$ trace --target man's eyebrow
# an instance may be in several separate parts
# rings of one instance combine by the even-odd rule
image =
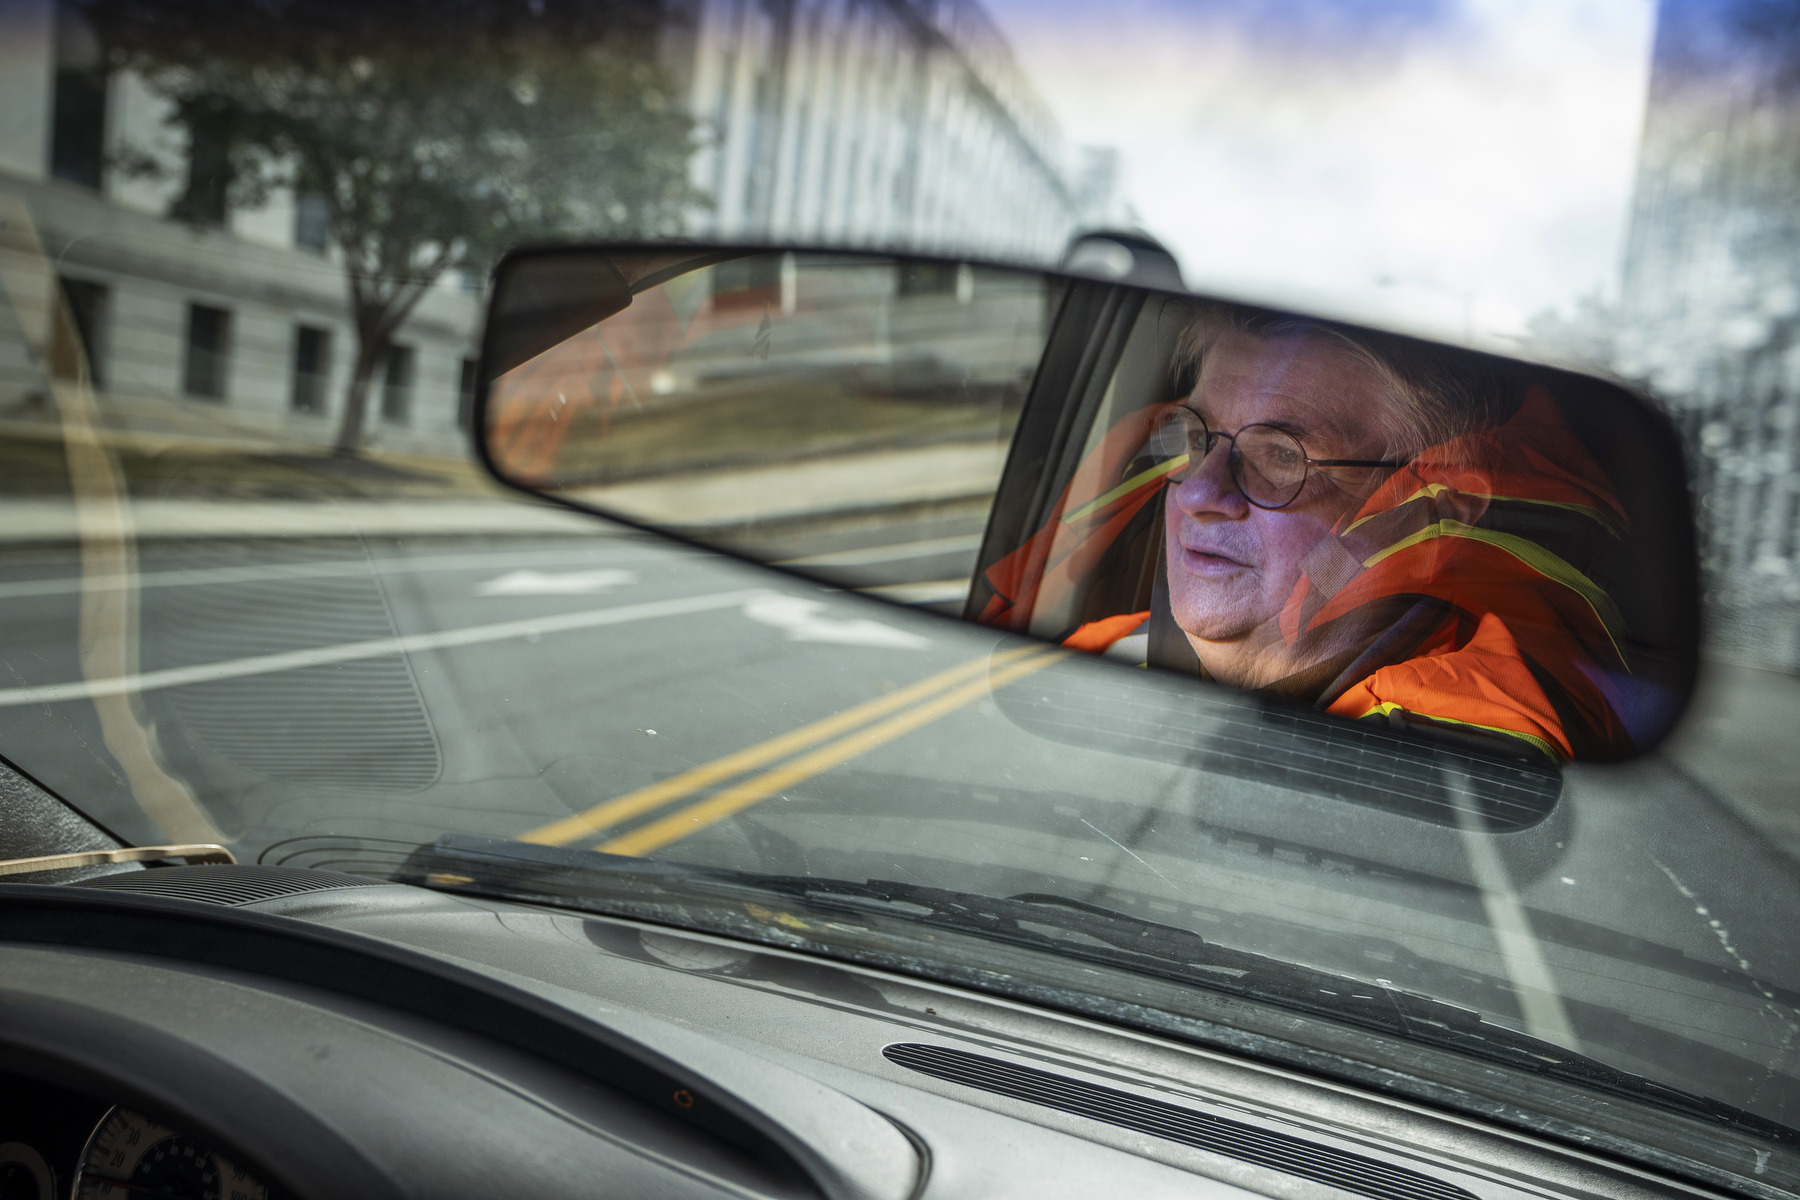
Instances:
[[[1305,442],[1309,439],[1332,438],[1343,440],[1348,438],[1348,431],[1333,423],[1322,419],[1308,421],[1304,417],[1278,416],[1273,418],[1255,421],[1249,423],[1276,428]],[[1196,395],[1189,398],[1187,405],[1207,421],[1209,427],[1218,428],[1214,418]],[[1280,398],[1281,393],[1266,393],[1275,398]]]
[[[1259,420],[1248,423],[1271,426],[1295,434],[1314,431],[1317,427],[1286,417]],[[1209,426],[1216,426],[1216,419],[1210,410],[1210,406],[1201,401],[1198,396],[1191,396],[1183,403],[1208,422]]]
[[[1292,421],[1280,419],[1256,422],[1256,424],[1274,428],[1303,439],[1307,434],[1315,432],[1315,428]]]
[[[1305,442],[1312,440],[1329,440],[1346,441],[1350,439],[1350,431],[1321,413],[1314,412],[1300,416],[1279,416],[1254,423],[1277,428]]]
[[[1288,419],[1278,418],[1254,422],[1254,424],[1277,429],[1294,437],[1310,448],[1311,442],[1338,435],[1328,427],[1321,424],[1308,424]]]

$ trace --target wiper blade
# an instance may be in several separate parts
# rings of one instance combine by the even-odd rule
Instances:
[[[1595,1088],[1787,1145],[1800,1146],[1800,1131],[1702,1095],[1674,1088],[1491,1021],[1474,1010],[1413,992],[1214,943],[1192,931],[1050,892],[994,897],[903,882],[773,874],[638,858],[466,835],[448,835],[418,848],[395,875],[397,882],[470,888],[578,907],[585,901],[646,900],[646,892],[661,891],[686,902],[699,895],[763,905],[776,896],[798,902],[814,911],[887,916],[923,926],[982,937],[1270,1003],[1400,1038],[1459,1051],[1578,1085]]]

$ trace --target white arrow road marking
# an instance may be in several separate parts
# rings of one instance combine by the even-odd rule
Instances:
[[[628,623],[648,619],[725,609],[752,603],[769,593],[756,589],[745,589],[454,629],[430,633],[376,639],[80,682],[0,689],[0,708],[126,694],[398,654],[405,654]]]
[[[527,569],[519,569],[483,582],[476,587],[475,594],[483,596],[573,595],[598,593],[612,588],[636,583],[639,579],[635,571],[607,569],[554,573],[548,573]]]
[[[839,619],[822,616],[829,606],[821,601],[792,596],[766,593],[745,603],[743,611],[747,619],[786,631],[789,640],[902,649],[919,649],[930,645],[930,639],[868,619]]]

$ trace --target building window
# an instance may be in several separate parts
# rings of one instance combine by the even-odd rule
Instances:
[[[414,363],[413,348],[390,345],[384,359],[381,404],[381,416],[384,421],[395,424],[405,424],[409,421]]]
[[[917,295],[957,294],[959,266],[953,264],[931,263],[902,263],[898,269],[897,293],[902,296]]]
[[[463,358],[460,365],[457,419],[458,427],[467,431],[472,427],[477,375],[477,360],[470,358]]]
[[[58,326],[52,357],[53,370],[59,377],[72,378],[77,376],[78,354],[85,356],[88,379],[96,388],[103,384],[104,337],[108,289],[102,285],[85,281],[63,278],[59,280],[73,328]],[[73,333],[76,344],[71,346],[64,340]]]
[[[50,167],[52,177],[96,189],[100,188],[104,155],[108,81],[99,43],[87,22],[65,1],[57,5]]]
[[[294,412],[323,415],[327,407],[326,390],[330,367],[329,354],[330,344],[328,331],[308,326],[295,326],[291,407]]]
[[[226,310],[195,304],[189,306],[184,371],[184,390],[188,395],[207,399],[220,400],[224,398],[228,346],[229,314]]]
[[[295,197],[295,215],[294,240],[296,247],[322,254],[326,251],[329,237],[330,225],[330,211],[325,197],[319,193],[303,192]]]
[[[231,176],[229,138],[216,121],[194,119],[189,123],[188,174],[185,190],[171,205],[169,216],[197,225],[218,227],[226,221]]]

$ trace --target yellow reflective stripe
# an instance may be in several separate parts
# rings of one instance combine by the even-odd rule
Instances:
[[[1373,706],[1360,715],[1359,719],[1374,716],[1386,716],[1397,711],[1416,716],[1426,720],[1475,729],[1517,738],[1530,744],[1557,762],[1563,761],[1563,754],[1552,743],[1536,735],[1512,729],[1459,720],[1432,714],[1416,712],[1394,702],[1382,702]]]
[[[1510,554],[1541,575],[1569,588],[1586,600],[1607,633],[1621,662],[1629,666],[1618,643],[1625,627],[1624,619],[1607,593],[1565,561],[1537,543],[1515,535],[1480,528],[1444,518],[1379,551],[1363,562],[1364,568],[1371,568],[1394,553],[1440,536],[1462,537],[1490,544]]]
[[[1617,527],[1605,513],[1595,507],[1569,502],[1563,502],[1506,495],[1462,492],[1476,499],[1537,505],[1562,509],[1586,516],[1594,520],[1616,539],[1622,536]],[[1426,484],[1396,505],[1355,522],[1344,531],[1347,533],[1365,523],[1421,498],[1435,498],[1443,492],[1455,490],[1447,484]]]
[[[1182,468],[1188,463],[1190,455],[1182,454],[1143,471],[1127,480],[1102,496],[1066,515],[1062,519],[1065,524],[1076,522],[1148,483]]]

